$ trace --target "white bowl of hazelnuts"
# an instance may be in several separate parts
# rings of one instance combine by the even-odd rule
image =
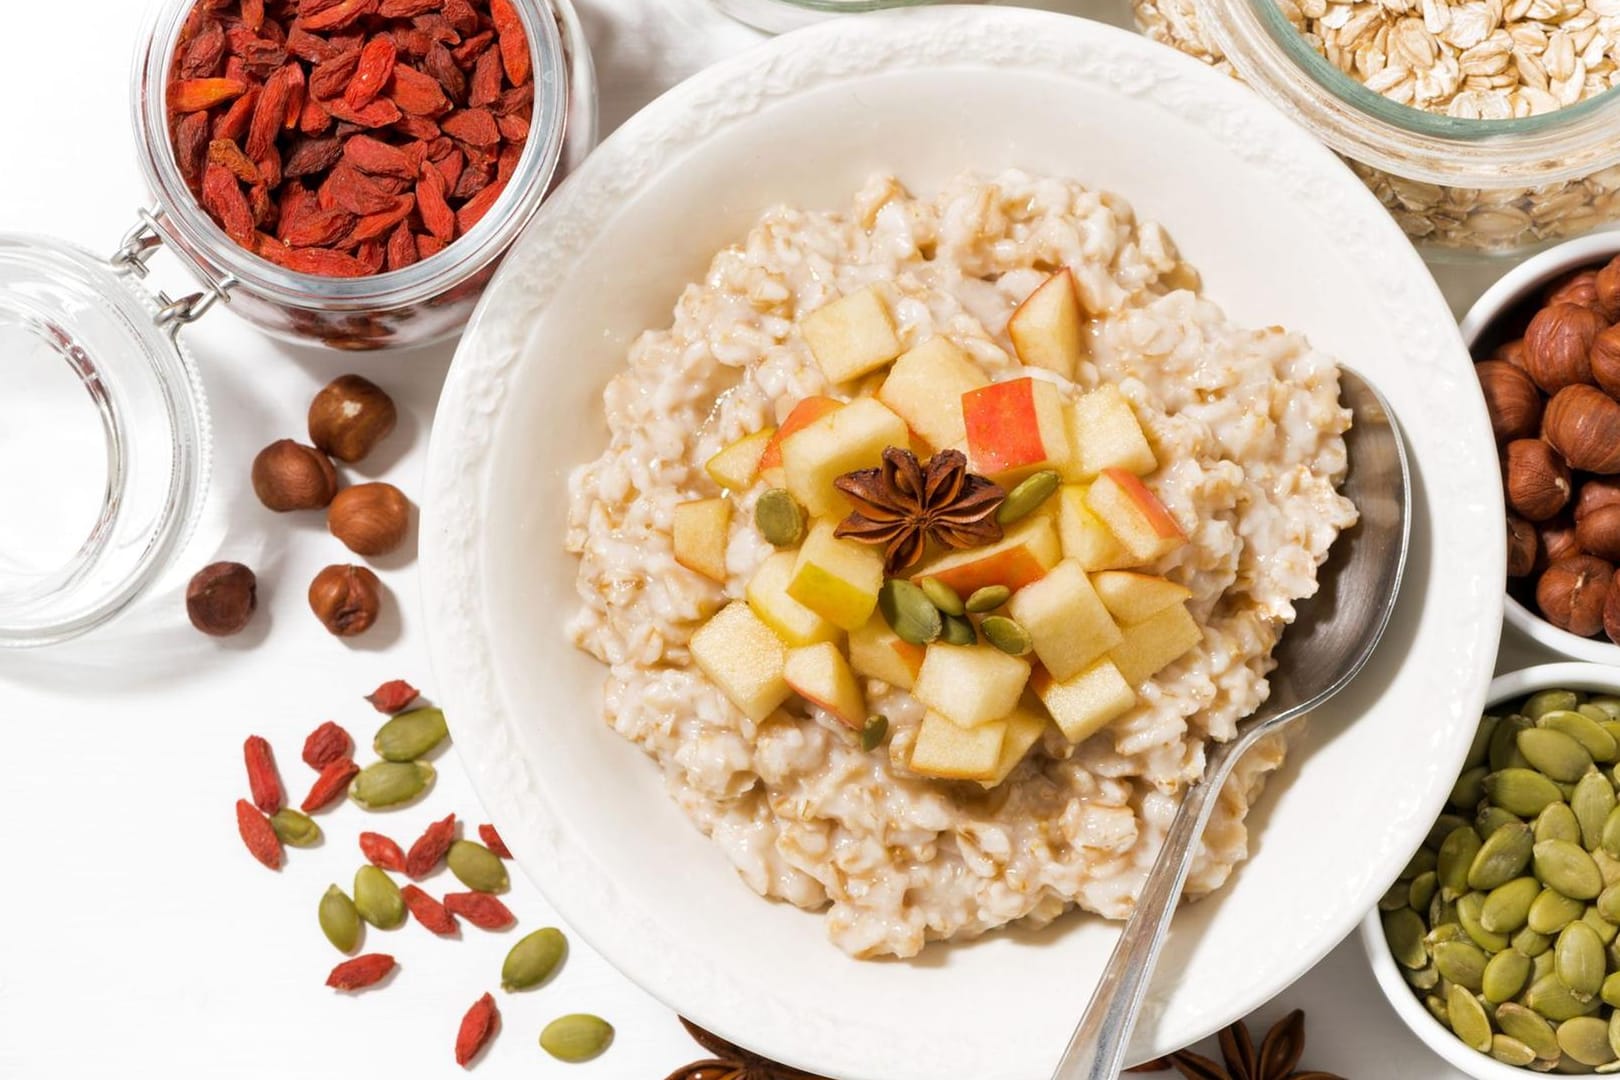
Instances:
[[[1508,539],[1507,620],[1534,640],[1568,657],[1620,665],[1620,468],[1620,233],[1603,233],[1564,243],[1518,265],[1487,291],[1461,322],[1490,415],[1502,463]]]

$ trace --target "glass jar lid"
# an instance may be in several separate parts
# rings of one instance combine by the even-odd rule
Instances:
[[[87,632],[118,613],[166,566],[194,523],[207,478],[211,430],[196,368],[172,331],[188,318],[187,301],[163,305],[131,279],[140,259],[116,265],[55,239],[0,234],[0,505],[8,509],[0,518],[0,647],[48,644]]]

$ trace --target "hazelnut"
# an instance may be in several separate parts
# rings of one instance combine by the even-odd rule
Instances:
[[[1550,394],[1574,384],[1591,383],[1592,377],[1588,354],[1594,339],[1607,324],[1599,314],[1589,308],[1567,303],[1557,303],[1544,308],[1535,315],[1525,333],[1527,369],[1537,385]]]
[[[1620,326],[1609,326],[1594,339],[1588,358],[1594,380],[1611,398],[1620,398]]]
[[[1601,507],[1620,503],[1620,481],[1596,479],[1589,479],[1580,486],[1574,509],[1574,518],[1577,523],[1587,514]]]
[[[1506,447],[1503,465],[1507,503],[1514,511],[1531,521],[1544,521],[1558,513],[1567,503],[1571,494],[1571,482],[1568,468],[1550,446],[1538,439],[1520,439],[1510,442]]]
[[[1544,572],[1537,585],[1536,599],[1543,616],[1555,626],[1581,637],[1590,637],[1602,628],[1605,603],[1613,579],[1613,568],[1610,563],[1592,556],[1580,555],[1556,561]]]
[[[388,483],[374,482],[352,486],[340,492],[332,502],[328,514],[328,527],[331,533],[354,553],[367,556],[383,555],[397,548],[405,540],[410,518],[410,504],[398,488]]]
[[[312,442],[331,456],[350,464],[363,460],[394,428],[397,418],[396,408],[389,395],[364,377],[349,374],[332,381],[315,396],[309,409],[308,426]]]
[[[1522,371],[1528,371],[1525,344],[1522,337],[1500,344],[1489,359],[1505,362]]]
[[[1509,512],[1506,516],[1507,536],[1507,573],[1509,577],[1523,577],[1529,575],[1534,569],[1539,548],[1539,543],[1535,527],[1515,514]]]
[[[1596,272],[1595,285],[1598,302],[1605,317],[1612,319],[1620,319],[1620,255]]]
[[[1612,642],[1620,645],[1620,579],[1611,583],[1604,608],[1603,617],[1604,631]]]
[[[279,512],[324,508],[331,502],[337,490],[338,482],[335,470],[326,455],[314,448],[283,438],[260,451],[252,463],[251,480],[256,495],[267,508]]]
[[[1488,360],[1475,365],[1475,371],[1485,398],[1494,434],[1499,442],[1535,436],[1539,430],[1544,404],[1542,393],[1526,373],[1503,360]]]
[[[1597,272],[1593,270],[1583,270],[1571,273],[1553,285],[1546,295],[1544,306],[1548,306],[1558,303],[1569,303],[1593,309],[1609,321],[1609,317],[1603,312],[1599,303],[1596,285]]]
[[[376,575],[368,568],[352,565],[332,565],[322,570],[311,584],[308,595],[311,609],[330,633],[342,637],[355,636],[369,629],[374,623],[381,605],[381,585]]]
[[[1612,562],[1620,559],[1620,505],[1610,504],[1589,511],[1576,521],[1576,539],[1581,549],[1585,552]]]
[[[1566,517],[1562,516],[1554,520],[1537,524],[1538,547],[1537,564],[1531,573],[1538,574],[1553,562],[1583,554],[1578,544],[1573,523]]]
[[[189,582],[186,593],[186,609],[191,622],[199,631],[214,636],[228,636],[240,632],[249,622],[256,607],[256,579],[253,571],[241,563],[219,562],[203,568]]]
[[[1575,384],[1559,391],[1546,405],[1543,422],[1543,435],[1572,468],[1605,475],[1620,473],[1620,404],[1595,387]]]

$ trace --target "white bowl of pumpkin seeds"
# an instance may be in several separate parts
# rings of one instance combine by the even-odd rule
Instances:
[[[1450,800],[1421,848],[1361,927],[1376,980],[1401,1018],[1428,1046],[1458,1069],[1480,1080],[1511,1080],[1542,1072],[1620,1072],[1620,809],[1616,775],[1620,770],[1620,667],[1558,662],[1498,676],[1490,686],[1485,716]]]

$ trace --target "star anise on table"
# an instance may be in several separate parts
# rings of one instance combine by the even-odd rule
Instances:
[[[715,1057],[698,1061],[676,1070],[666,1080],[826,1080],[826,1078],[773,1062],[724,1040],[682,1017],[680,1021],[694,1039]]]
[[[1002,538],[1002,529],[995,516],[1006,496],[1001,488],[984,477],[968,472],[966,457],[958,450],[940,450],[924,465],[908,450],[891,446],[884,450],[882,467],[857,470],[838,477],[834,486],[851,500],[855,510],[836,527],[834,536],[885,546],[885,572],[892,575],[919,562],[930,539],[949,549],[963,549],[991,544]]]
[[[1224,1063],[1218,1063],[1186,1049],[1129,1071],[1136,1072],[1160,1071],[1173,1067],[1187,1080],[1345,1080],[1335,1074],[1316,1070],[1296,1071],[1304,1049],[1304,1012],[1296,1008],[1268,1031],[1257,1049],[1245,1022],[1240,1020],[1221,1031],[1218,1038]]]

